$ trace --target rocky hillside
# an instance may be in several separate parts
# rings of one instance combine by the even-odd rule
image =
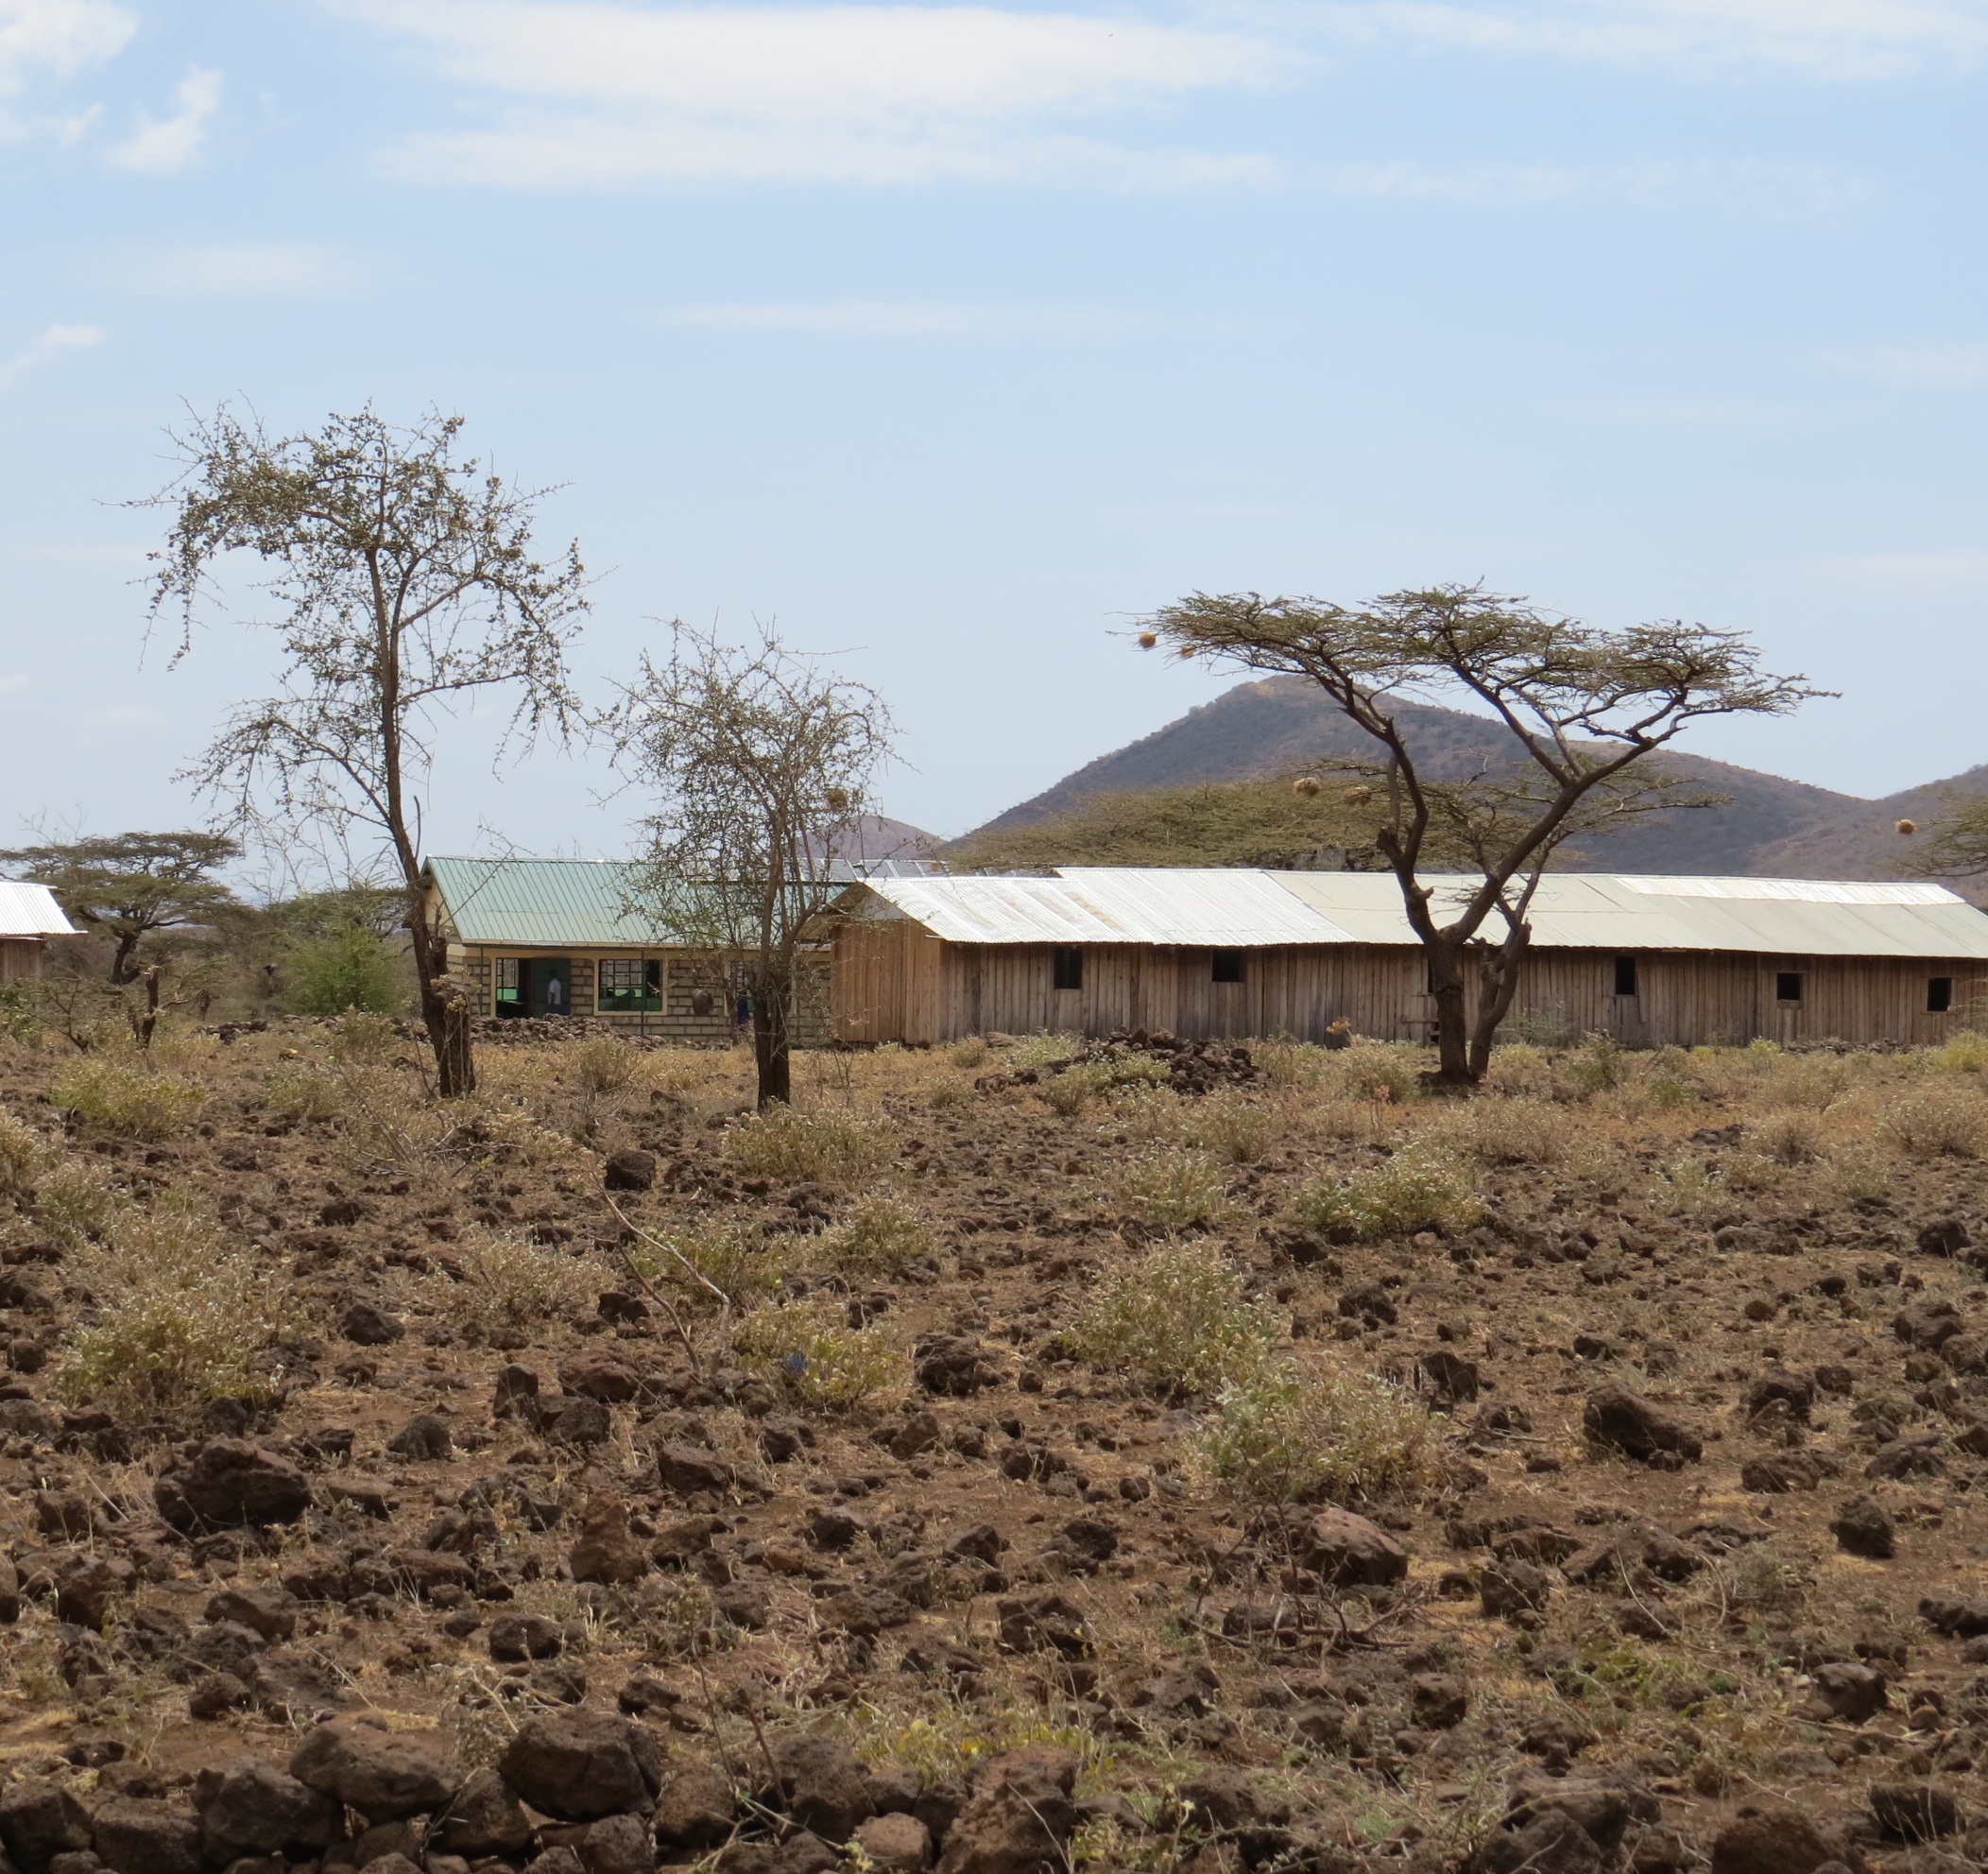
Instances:
[[[1692,755],[1671,756],[1672,766],[1732,799],[1726,807],[1674,815],[1589,849],[1575,862],[1618,870],[1872,878],[1894,876],[1912,850],[1894,831],[1901,817],[1925,821],[1937,810],[1942,791],[1974,792],[1988,788],[1988,766],[1874,801]],[[1301,679],[1276,678],[1242,684],[1142,739],[1101,757],[990,822],[985,831],[1003,830],[1053,817],[1089,795],[1285,772],[1326,758],[1365,758],[1371,745]],[[1407,705],[1401,712],[1420,756],[1437,775],[1455,776],[1506,756],[1509,743],[1495,724],[1462,712]]]

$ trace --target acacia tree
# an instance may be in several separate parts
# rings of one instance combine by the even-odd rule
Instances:
[[[1310,598],[1191,594],[1147,619],[1140,641],[1194,659],[1310,678],[1377,746],[1371,769],[1387,800],[1376,845],[1399,884],[1407,917],[1424,950],[1437,1016],[1438,1084],[1472,1086],[1484,1075],[1497,1030],[1511,1007],[1531,933],[1527,913],[1548,862],[1568,837],[1673,805],[1710,803],[1680,795],[1676,779],[1645,761],[1697,720],[1733,714],[1781,715],[1816,694],[1802,678],[1767,675],[1742,635],[1669,620],[1608,632],[1468,585],[1389,593],[1352,608]],[[1515,764],[1462,785],[1426,780],[1391,709],[1394,702],[1447,696],[1486,707],[1515,737]],[[1438,837],[1469,852],[1473,881],[1443,903],[1422,875]],[[1466,957],[1475,957],[1479,983],[1474,1010],[1466,994]]]
[[[265,586],[282,612],[268,623],[283,649],[276,695],[241,704],[185,778],[230,805],[240,822],[279,837],[304,822],[350,851],[354,841],[380,846],[402,889],[423,1016],[444,1096],[467,1093],[475,1085],[466,994],[447,974],[446,937],[432,914],[421,881],[423,808],[437,719],[490,690],[512,693],[505,748],[518,754],[542,732],[565,741],[582,722],[563,658],[588,603],[576,545],[549,565],[535,558],[532,538],[540,490],[518,489],[455,450],[462,419],[431,414],[411,428],[395,428],[367,409],[328,419],[318,432],[274,438],[226,407],[178,436],[183,473],[146,504],[173,510],[166,544],[154,558],[152,613],[178,612],[183,657],[217,568],[233,554],[252,555],[273,569]]]
[[[138,954],[140,944],[154,932],[223,921],[243,910],[237,898],[214,873],[242,852],[238,841],[225,834],[192,830],[173,833],[129,833],[47,843],[0,852],[0,862],[23,868],[27,879],[49,885],[71,917],[113,943],[109,980],[120,987],[138,981],[146,964]]]
[[[802,962],[812,924],[848,883],[836,875],[836,851],[864,817],[874,774],[889,755],[894,725],[875,692],[825,671],[816,660],[792,653],[768,630],[755,646],[735,647],[677,623],[671,657],[660,664],[646,657],[610,718],[618,766],[659,800],[641,823],[646,839],[630,904],[671,938],[708,956],[722,987],[741,989],[749,997],[759,1108],[790,1099],[791,1051],[804,1010]]]

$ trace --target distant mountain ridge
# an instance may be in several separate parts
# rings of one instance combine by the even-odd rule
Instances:
[[[1570,862],[1589,869],[1627,872],[1884,879],[1911,866],[1911,844],[1894,830],[1901,817],[1926,823],[1941,810],[1943,793],[1988,792],[1988,764],[1874,801],[1693,755],[1668,751],[1663,759],[1671,769],[1732,799],[1724,807],[1676,812],[1588,843]],[[1099,758],[993,819],[982,831],[1004,830],[1051,818],[1088,796],[1294,771],[1325,759],[1368,759],[1374,746],[1303,678],[1277,677],[1242,684],[1147,736]],[[1511,757],[1512,741],[1500,724],[1456,710],[1405,704],[1397,713],[1420,761],[1437,778],[1455,778]]]

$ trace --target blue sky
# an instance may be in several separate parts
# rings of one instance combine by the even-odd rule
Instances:
[[[602,574],[579,666],[602,689],[673,614],[746,629],[761,616],[887,692],[904,735],[885,806],[939,831],[960,831],[1233,681],[1138,658],[1121,633],[1138,612],[1192,588],[1363,593],[1476,577],[1605,624],[1680,614],[1756,633],[1774,662],[1846,693],[1788,723],[1706,731],[1699,749],[1858,793],[1881,793],[1986,760],[1988,304],[1982,243],[1988,0],[1261,0],[1114,7],[650,4],[648,0],[0,0],[0,784],[10,814],[98,830],[188,821],[197,809],[171,779],[229,703],[267,682],[263,640],[223,622],[177,672],[142,654],[144,554],[161,517],[114,505],[159,485],[180,404],[245,399],[283,430],[371,401],[389,417],[446,407],[505,472],[560,488],[545,517]],[[489,828],[528,850],[619,852],[633,807],[599,804],[596,765],[547,756],[493,778],[478,723],[444,734],[432,844],[459,851]]]

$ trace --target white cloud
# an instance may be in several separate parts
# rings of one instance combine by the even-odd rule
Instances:
[[[0,361],[0,389],[6,388],[32,370],[54,360],[68,352],[92,346],[101,341],[104,335],[98,327],[82,325],[54,324],[46,328],[38,339],[12,357]]]
[[[1867,202],[1875,193],[1863,179],[1826,165],[1757,160],[1698,160],[1639,159],[1625,162],[1435,166],[1406,163],[1351,164],[1328,172],[1324,181],[1336,194],[1514,208],[1580,202],[1622,202],[1648,209],[1720,208],[1748,214],[1798,215],[1835,211]]]
[[[250,296],[312,294],[338,290],[352,284],[359,267],[354,258],[331,248],[312,243],[218,243],[136,249],[111,257],[96,272],[102,284],[146,292],[177,295]]]
[[[1450,0],[1350,0],[1311,15],[1336,38],[1357,41],[1397,40],[1472,51],[1543,55],[1628,66],[1671,68],[1696,74],[1761,73],[1836,81],[1888,79],[1978,63],[1988,52],[1988,10],[1979,0],[1533,0],[1533,4],[1452,4]]]
[[[662,180],[747,179],[904,182],[941,178],[1081,178],[1134,186],[1260,180],[1274,173],[1266,159],[1116,147],[1072,131],[1069,123],[1214,89],[1264,85],[1294,56],[1242,35],[1099,17],[1004,11],[992,7],[863,5],[646,7],[598,0],[351,0],[361,15],[426,43],[452,77],[509,101],[492,125],[471,130],[433,130],[409,139],[388,158],[393,172],[419,180],[554,187]]]
[[[0,96],[18,95],[32,73],[65,77],[113,56],[129,41],[138,25],[134,13],[107,0],[0,0]]]
[[[220,106],[223,80],[221,72],[193,66],[175,91],[178,111],[172,116],[157,121],[142,111],[138,113],[138,127],[129,139],[111,147],[106,161],[117,167],[140,173],[171,174],[181,170],[198,155],[210,121]]]
[[[1988,343],[1957,342],[1953,343],[1871,348],[1867,350],[1828,352],[1819,354],[1819,362],[1831,369],[1900,387],[1948,389],[1988,387]]]
[[[1236,330],[1235,326],[1102,308],[989,305],[907,301],[847,301],[812,304],[716,304],[671,309],[662,315],[664,323],[683,328],[836,337],[1094,340],[1164,330]]]

